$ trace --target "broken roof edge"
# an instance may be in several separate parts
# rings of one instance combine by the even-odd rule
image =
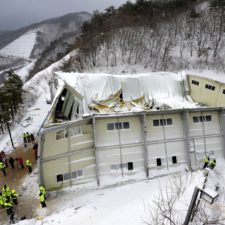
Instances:
[[[156,115],[175,114],[185,112],[192,113],[190,112],[199,113],[204,112],[221,111],[225,111],[225,107],[202,107],[200,108],[186,108],[178,109],[164,110],[145,112],[147,111],[139,112],[118,113],[110,114],[86,114],[85,117],[80,118],[77,120],[70,121],[66,121],[61,123],[53,124],[50,125],[45,127],[43,126],[39,133],[39,134],[43,134],[49,131],[53,131],[70,127],[73,127],[74,125],[78,125],[78,126],[90,121],[94,118],[116,118],[120,117],[121,118],[138,116],[147,115]]]

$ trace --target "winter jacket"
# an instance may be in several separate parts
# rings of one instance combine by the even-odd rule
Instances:
[[[4,198],[1,194],[0,196],[0,205],[3,206],[4,206]]]
[[[15,190],[16,189],[12,189],[11,194],[12,199],[17,199],[18,195]]]
[[[31,168],[32,165],[30,161],[31,160],[26,160],[26,166],[30,166]]]
[[[4,185],[2,189],[2,195],[6,197],[10,197],[11,196],[11,192],[9,186],[5,185]]]
[[[4,169],[6,166],[3,162],[0,162],[0,169]]]
[[[39,199],[40,199],[40,203],[45,202],[45,195],[43,193],[38,196],[40,196]]]
[[[8,201],[7,201],[5,202],[4,203],[4,208],[8,209],[12,208],[12,203]]]

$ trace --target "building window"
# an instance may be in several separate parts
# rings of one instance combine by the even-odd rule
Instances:
[[[174,124],[172,122],[172,118],[169,118],[165,119],[159,119],[153,120],[153,125],[154,127],[163,126],[168,126]]]
[[[177,163],[177,157],[176,156],[172,156],[172,163],[175,164]]]
[[[134,169],[133,164],[133,162],[127,162],[129,163],[115,164],[110,165],[110,170],[120,170],[121,168],[126,169],[129,171],[130,171]]]
[[[116,122],[115,125],[115,130],[121,130],[122,128],[122,123],[120,122]]]
[[[199,82],[194,80],[192,80],[192,84],[197,85],[199,85]]]
[[[129,162],[127,163],[128,167],[128,170],[133,170],[133,162]]]
[[[161,158],[157,158],[156,160],[157,166],[161,166],[162,165]]]
[[[74,136],[82,134],[82,132],[81,127],[73,127],[71,128],[70,129],[70,136]]]
[[[123,129],[130,129],[130,125],[129,122],[123,122]]]
[[[130,129],[130,123],[128,122],[116,122],[114,123],[107,123],[107,130],[111,131],[114,130],[123,130]]]
[[[114,130],[114,123],[107,123],[107,130]]]
[[[57,131],[56,134],[56,140],[58,140],[63,139],[68,137],[68,135],[66,131],[64,130],[59,130],[61,131]]]
[[[153,120],[153,125],[154,127],[161,126],[159,124],[159,120]]]
[[[206,84],[205,87],[207,89],[214,91],[215,90],[215,86],[210,85]]]
[[[77,177],[82,177],[83,175],[83,170],[77,170]]]
[[[75,170],[77,171],[73,171],[71,175],[72,175],[72,179],[75,179],[83,176],[83,170]]]
[[[56,176],[57,182],[62,182],[63,180],[63,174],[60,174]]]
[[[211,115],[206,115],[205,117],[205,121],[210,122],[208,121],[212,121]]]
[[[70,174],[69,173],[65,173],[64,176],[64,180],[69,180],[70,178]]]
[[[70,173],[66,173],[64,174],[60,174],[56,176],[56,178],[57,182],[61,182],[65,180],[69,180],[70,178]],[[77,171],[73,171],[71,174],[71,179],[75,179],[83,176],[83,170],[75,170]]]
[[[204,116],[194,116],[193,119],[193,123],[208,122],[212,121],[212,119],[211,115],[208,115]]]

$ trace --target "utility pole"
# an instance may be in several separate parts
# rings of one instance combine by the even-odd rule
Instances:
[[[11,134],[10,128],[9,127],[9,123],[8,122],[6,123],[9,134],[12,146],[13,150],[15,149],[13,141]]]

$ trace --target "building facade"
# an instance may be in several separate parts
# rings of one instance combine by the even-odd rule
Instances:
[[[225,156],[225,84],[206,78],[196,76],[178,77],[173,74],[158,73],[153,75],[145,75],[125,78],[120,76],[73,74],[76,78],[74,84],[71,78],[71,74],[63,76],[64,80],[63,85],[59,85],[50,111],[39,133],[39,164],[40,183],[44,184],[48,190],[53,190],[68,186],[83,184],[106,185],[124,181],[151,178],[185,170],[196,170],[202,167],[203,160],[207,153],[216,158]]]

